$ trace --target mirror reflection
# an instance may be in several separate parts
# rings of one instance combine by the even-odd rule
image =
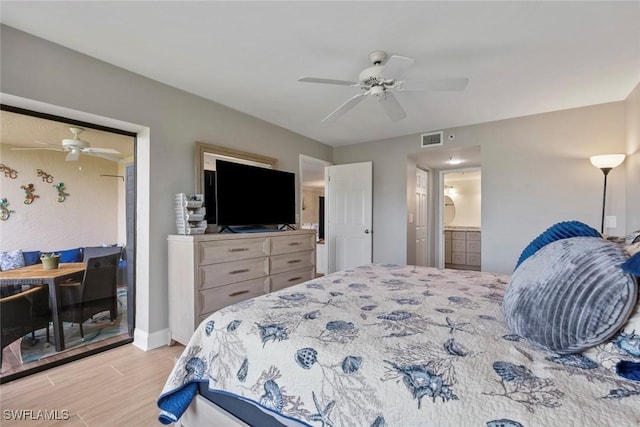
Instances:
[[[455,217],[456,212],[455,205],[453,199],[449,196],[445,195],[444,198],[444,222],[445,226],[451,224]]]

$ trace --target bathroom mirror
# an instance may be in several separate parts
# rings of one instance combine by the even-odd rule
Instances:
[[[455,205],[453,199],[449,196],[445,195],[444,198],[444,222],[445,226],[450,225],[453,220],[454,220],[456,212]]]

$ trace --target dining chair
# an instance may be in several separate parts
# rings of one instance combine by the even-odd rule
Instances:
[[[83,323],[90,319],[95,315],[104,311],[109,311],[112,323],[117,317],[117,297],[116,286],[117,272],[120,256],[120,252],[89,258],[86,262],[86,268],[81,282],[60,284],[61,294],[61,320],[79,324],[81,336],[84,340]]]
[[[11,295],[0,298],[0,314],[1,320],[0,327],[1,331],[0,336],[0,367],[2,363],[2,355],[4,350],[7,346],[31,332],[35,341],[35,330],[46,328],[46,340],[50,341],[49,326],[51,319],[51,311],[49,307],[48,292],[47,286],[39,285],[24,291],[20,291]]]

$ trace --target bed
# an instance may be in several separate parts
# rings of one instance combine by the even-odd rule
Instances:
[[[624,359],[640,362],[640,355],[626,349],[640,343],[635,331],[624,329],[588,354],[561,354],[542,350],[507,329],[501,307],[510,277],[483,272],[448,270],[402,265],[373,264],[335,273],[231,306],[214,313],[200,325],[172,371],[159,398],[160,420],[166,423],[177,421],[181,425],[213,425],[236,426],[469,426],[640,426],[640,382],[615,374],[615,362]]]

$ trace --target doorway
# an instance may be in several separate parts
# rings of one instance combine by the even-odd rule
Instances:
[[[439,235],[444,236],[441,248],[441,267],[466,270],[481,270],[481,168],[467,168],[465,169],[445,170],[441,172],[440,204],[441,210],[439,225],[440,231]]]
[[[324,207],[325,187],[324,168],[332,165],[332,163],[305,155],[300,155],[300,203],[299,220],[300,228],[316,230],[316,271],[317,275],[326,275],[328,270],[327,253],[327,248],[324,235],[325,227],[325,211]]]
[[[418,167],[416,170],[416,202],[415,229],[416,247],[416,266],[429,266],[429,248],[428,229],[429,219],[428,214],[429,208],[428,203],[429,173],[425,170]]]
[[[9,197],[15,207],[15,221],[3,221],[1,251],[19,250],[32,255],[36,253],[63,252],[74,259],[61,259],[61,262],[76,262],[81,265],[87,260],[84,254],[106,252],[120,253],[115,272],[115,320],[111,319],[110,310],[95,313],[91,319],[83,322],[83,337],[79,332],[79,323],[60,319],[57,324],[59,329],[42,327],[16,339],[3,349],[3,363],[0,382],[8,381],[120,345],[131,342],[134,316],[135,226],[135,162],[136,134],[126,131],[59,116],[2,105],[2,142],[1,146],[3,162],[13,165],[20,175],[20,180],[4,180],[3,185],[4,195]],[[69,128],[82,128],[80,139],[91,146],[92,152],[81,151],[72,157],[61,144],[61,140],[74,138]],[[23,192],[20,188],[23,179],[33,182],[38,196],[30,206],[19,203]],[[38,256],[24,257],[25,265],[37,268]],[[62,194],[58,188],[58,197],[49,189],[64,182]],[[25,284],[19,291],[29,290],[31,285]],[[53,336],[60,329],[56,345]],[[47,341],[47,328],[51,337]],[[83,281],[80,273],[78,283]]]

